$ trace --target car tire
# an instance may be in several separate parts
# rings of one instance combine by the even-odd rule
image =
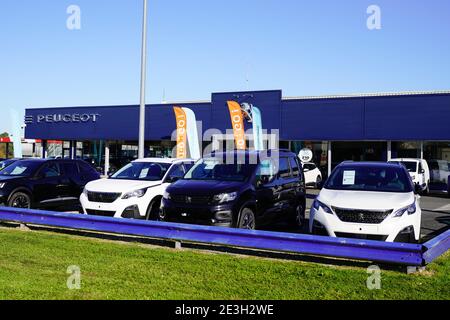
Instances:
[[[161,216],[160,214],[161,200],[162,199],[155,199],[153,200],[152,200],[147,210],[146,216],[146,220],[151,221],[159,221]]]
[[[22,192],[14,192],[10,197],[8,201],[8,205],[9,207],[27,209],[31,209],[31,198],[28,193]]]
[[[304,205],[300,203],[295,210],[295,215],[291,216],[288,222],[290,223],[288,224],[295,226],[295,227],[299,227],[303,229],[305,226],[305,219],[306,221],[305,214],[305,207]]]
[[[240,229],[251,230],[255,230],[256,228],[256,219],[253,210],[247,207],[244,207],[241,211],[239,217],[239,219],[237,223],[237,228]]]
[[[425,196],[429,195],[430,190],[429,187],[429,182],[428,182],[425,189],[421,192],[421,195]]]
[[[322,181],[322,177],[320,176],[321,175],[317,176],[315,184],[315,189],[319,189],[319,185]]]

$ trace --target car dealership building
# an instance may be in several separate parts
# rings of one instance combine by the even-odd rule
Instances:
[[[336,165],[344,160],[365,161],[385,161],[392,158],[403,157],[424,158],[430,161],[437,160],[431,170],[447,170],[450,159],[450,92],[435,92],[312,97],[283,98],[281,90],[270,91],[213,93],[211,101],[147,105],[146,114],[146,156],[170,156],[176,144],[173,133],[177,127],[172,106],[186,107],[194,111],[202,134],[212,128],[225,133],[232,128],[226,101],[249,102],[261,110],[264,130],[279,130],[279,146],[297,152],[306,147],[314,152],[314,161],[325,175]],[[102,167],[120,166],[137,157],[139,108],[136,104],[119,106],[69,107],[57,108],[40,108],[26,109],[25,126],[25,139],[39,139],[40,156],[83,157]]]

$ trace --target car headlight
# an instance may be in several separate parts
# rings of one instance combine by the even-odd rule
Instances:
[[[166,200],[170,200],[171,198],[170,192],[169,194],[166,190],[163,194],[163,198]]]
[[[0,183],[0,189],[3,189],[6,185],[6,183]]]
[[[412,215],[412,214],[416,213],[417,209],[415,201],[414,203],[408,206],[398,210],[394,213],[394,217],[401,217],[406,213],[408,213],[408,215]]]
[[[214,202],[220,203],[224,203],[231,202],[235,200],[236,200],[238,194],[236,193],[238,192],[235,192],[231,193],[225,193],[217,195],[216,194],[213,198]]]
[[[139,189],[141,190],[137,190],[130,192],[126,193],[122,198],[123,199],[127,199],[137,197],[135,198],[140,198],[144,196],[147,190],[148,189]]]
[[[323,211],[329,214],[333,214],[333,212],[330,207],[326,205],[320,201],[316,199],[315,199],[313,203],[313,208],[317,210],[319,210],[319,208],[322,208]]]

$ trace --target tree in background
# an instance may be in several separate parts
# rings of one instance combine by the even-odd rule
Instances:
[[[7,156],[6,151],[6,143],[0,143],[0,158],[8,158],[13,156],[14,154],[13,144],[11,142],[9,145],[9,151]],[[9,134],[6,132],[0,134],[0,138],[5,138],[9,137]]]

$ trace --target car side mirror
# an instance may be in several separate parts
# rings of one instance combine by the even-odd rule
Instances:
[[[305,168],[304,170],[303,168],[303,172],[306,173],[310,171],[310,170]]]
[[[424,174],[425,172],[424,168],[423,170],[422,168],[420,171],[420,174]]]
[[[182,177],[169,177],[166,179],[166,183],[174,183],[182,179],[180,178]]]
[[[264,175],[264,176],[259,177],[258,181],[257,182],[257,187],[261,187],[269,183],[270,183],[271,179],[269,176]]]

